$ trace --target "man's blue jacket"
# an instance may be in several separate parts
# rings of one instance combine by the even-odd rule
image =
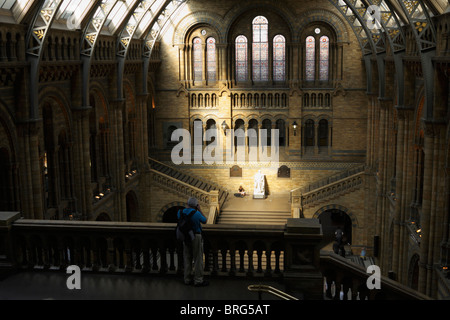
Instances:
[[[185,215],[189,215],[192,211],[195,211],[194,215],[191,218],[192,221],[194,226],[194,232],[197,233],[201,233],[202,231],[201,223],[206,223],[206,217],[203,216],[200,212],[195,209],[191,208],[185,208],[181,211],[179,210],[177,214],[178,220],[180,217],[180,213]]]

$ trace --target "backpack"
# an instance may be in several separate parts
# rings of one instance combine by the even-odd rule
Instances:
[[[178,241],[183,241],[186,243],[190,243],[194,238],[195,237],[194,232],[194,225],[191,218],[195,214],[196,210],[192,210],[192,212],[187,215],[183,214],[183,213],[180,209],[179,212],[180,217],[177,223],[176,232],[176,236]]]

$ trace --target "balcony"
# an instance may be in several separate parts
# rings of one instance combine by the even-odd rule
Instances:
[[[320,252],[318,245],[322,238],[321,227],[317,219],[289,219],[285,226],[249,225],[224,225],[208,224],[204,226],[204,264],[206,277],[211,279],[211,285],[204,290],[184,285],[182,281],[183,265],[181,244],[177,242],[174,236],[175,225],[170,223],[147,223],[88,221],[34,220],[20,219],[20,212],[0,212],[0,277],[1,281],[0,298],[11,299],[191,299],[207,300],[212,299],[257,299],[259,295],[246,289],[252,285],[269,285],[298,299],[319,300],[339,299],[322,290],[326,274],[326,283],[335,283],[339,288],[341,284],[346,291],[350,288],[355,295],[368,276],[363,268],[352,263],[348,260],[328,252]],[[427,298],[382,276],[382,289],[364,293],[368,298],[403,299],[425,299]],[[66,270],[69,265],[79,265],[83,279],[83,286],[87,289],[79,292],[68,292],[65,285],[67,277]],[[144,285],[151,282],[151,288]]]

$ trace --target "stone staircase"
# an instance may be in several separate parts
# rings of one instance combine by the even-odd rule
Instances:
[[[305,187],[296,189],[291,191],[291,201],[295,201],[295,197],[300,198],[300,202],[303,209],[327,202],[336,198],[352,192],[363,186],[365,170],[364,165],[360,165],[337,174],[315,182]]]
[[[286,195],[270,195],[265,199],[252,199],[251,195],[243,198],[234,198],[227,201],[222,208],[218,218],[217,223],[222,224],[242,224],[275,225],[283,225],[286,223],[287,219],[292,217],[290,208],[289,195],[285,194]]]
[[[219,206],[222,206],[226,200],[228,196],[228,191],[214,183],[193,175],[177,169],[169,165],[151,158],[149,158],[149,162],[151,169],[152,169],[172,178],[196,188],[201,190],[205,192],[209,192],[212,190],[218,190],[218,198]]]

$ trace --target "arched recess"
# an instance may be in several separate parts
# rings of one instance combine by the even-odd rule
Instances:
[[[14,121],[8,110],[4,105],[2,101],[0,101],[0,211],[11,211],[20,210],[20,200],[18,162],[16,151],[18,147],[18,143]]]
[[[411,258],[409,263],[408,272],[408,286],[415,290],[418,290],[419,272],[419,264],[420,258],[419,254],[415,253]]]
[[[334,233],[337,228],[341,228],[344,232],[345,243],[352,243],[352,233],[353,229],[357,227],[358,223],[356,217],[350,210],[343,206],[335,204],[331,204],[323,207],[316,212],[314,214],[312,218],[316,218],[321,220],[322,227],[324,236],[322,243],[325,245],[334,240]]]
[[[162,217],[162,222],[165,223],[175,223],[178,221],[178,217],[177,215],[179,210],[185,209],[184,208],[184,206],[178,205],[177,206],[173,206],[167,209],[164,213]]]
[[[112,221],[112,220],[109,215],[108,213],[104,212],[103,212],[99,214],[98,215],[95,220],[98,221]]]
[[[174,46],[181,46],[185,44],[185,40],[189,38],[188,35],[197,26],[205,25],[212,29],[216,33],[217,37],[217,43],[225,43],[226,39],[226,35],[224,32],[225,27],[225,23],[220,15],[210,12],[195,12],[188,15],[181,20],[177,25],[174,32],[172,41]]]
[[[182,208],[186,207],[186,203],[185,202],[175,201],[167,204],[161,208],[156,217],[156,222],[164,222],[164,215],[170,208],[179,207],[179,208],[184,207]]]
[[[103,191],[103,186],[107,187],[111,185],[110,162],[109,156],[110,144],[110,118],[108,104],[106,97],[101,87],[97,82],[91,86],[89,97],[89,104],[91,108],[89,111],[89,128],[90,140],[89,138],[90,150],[91,176],[91,181],[98,184],[94,189],[94,193]]]
[[[134,191],[129,191],[126,195],[126,216],[127,222],[135,222],[139,221],[139,209],[138,200],[136,195]]]
[[[72,114],[70,108],[70,104],[63,93],[56,89],[51,87],[46,87],[40,91],[39,115],[42,120],[41,131],[39,145],[39,156],[41,164],[42,198],[44,202],[44,211],[47,214],[52,214],[52,218],[66,218],[76,212],[77,208],[80,208],[80,204],[76,204],[76,194],[74,181],[76,166],[74,162],[75,157]]]

